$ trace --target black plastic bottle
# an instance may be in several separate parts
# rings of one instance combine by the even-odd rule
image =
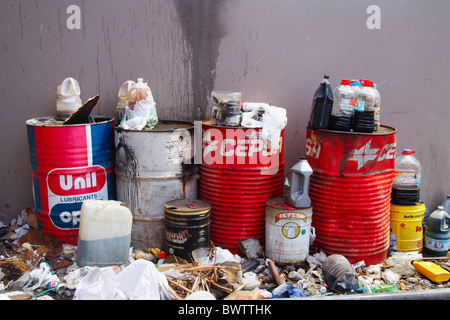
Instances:
[[[310,120],[308,126],[309,128],[318,130],[319,129],[328,129],[330,117],[332,112],[333,102],[333,93],[329,81],[329,75],[325,75],[319,87],[316,91],[314,97],[311,110]]]

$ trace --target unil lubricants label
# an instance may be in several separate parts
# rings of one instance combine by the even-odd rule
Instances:
[[[108,200],[107,176],[105,169],[99,165],[75,168],[58,168],[50,171],[47,176],[47,183],[50,218],[53,224],[60,229],[78,229],[79,225],[81,206],[84,200]]]

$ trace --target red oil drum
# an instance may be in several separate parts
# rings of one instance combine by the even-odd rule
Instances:
[[[113,200],[115,196],[113,125],[113,118],[94,117],[95,123],[75,125],[62,125],[63,121],[58,121],[51,116],[26,120],[30,156],[34,202],[34,209],[37,215],[38,230],[61,239],[63,243],[77,245],[81,206],[84,200]]]
[[[210,238],[216,246],[220,246],[235,254],[241,254],[237,244],[241,241],[255,236],[263,246],[265,240],[265,214],[266,200],[283,196],[284,171],[284,129],[281,133],[279,147],[267,148],[261,137],[261,129],[254,129],[238,127],[227,127],[213,126],[210,121],[203,121],[202,126],[202,163],[200,167],[199,193],[201,199],[211,204],[210,228]]]
[[[390,204],[391,190],[394,177],[394,167],[396,148],[396,129],[382,125],[380,130],[373,134],[307,129],[306,140],[306,155],[313,172],[311,176],[309,193],[313,208],[313,219],[312,224],[316,232],[316,239],[319,246],[326,254],[343,254],[352,264],[364,260],[367,265],[380,263],[386,257],[390,239]]]

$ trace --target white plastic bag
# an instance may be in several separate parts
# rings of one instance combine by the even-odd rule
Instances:
[[[197,262],[199,266],[210,266],[215,263],[234,262],[240,263],[241,259],[237,254],[233,255],[228,249],[224,249],[220,247],[216,247],[215,259],[210,260],[208,256],[209,248],[205,247],[201,247],[196,249],[192,253],[193,259]]]
[[[185,300],[216,300],[216,299],[210,292],[206,291],[196,291],[188,296]]]
[[[78,285],[73,300],[168,300],[172,298],[165,275],[158,271],[153,263],[144,259],[137,259],[117,274],[112,267],[94,268],[85,276],[81,280]]]
[[[78,284],[74,295],[73,300],[126,300],[125,294],[116,288],[117,275],[113,268],[109,267],[105,267],[101,268],[97,267],[93,267],[88,274],[83,277]]]
[[[275,150],[279,149],[280,140],[281,132],[286,126],[287,122],[286,110],[283,108],[272,106],[266,107],[266,111],[263,118],[263,124],[261,137],[267,146],[267,147]]]
[[[146,126],[152,129],[158,121],[156,109],[156,104],[153,98],[152,93],[147,83],[144,83],[142,78],[138,78],[138,82],[134,84],[128,93],[128,103],[125,107],[125,113],[120,124],[123,129],[132,130],[142,130]]]
[[[169,289],[168,281],[164,274],[157,270],[153,262],[143,259],[138,259],[128,266],[121,272],[117,275],[118,279],[117,285],[118,289],[125,293],[125,294],[129,300],[168,300],[172,299],[172,295]]]
[[[281,132],[285,127],[287,123],[286,109],[262,103],[256,106],[253,110],[243,113],[241,125],[248,128],[262,128],[261,137],[267,148],[277,150],[279,147]],[[262,113],[262,117],[258,115]]]
[[[30,279],[28,283],[24,286],[24,289],[28,288],[28,286],[34,283],[34,285],[29,289],[34,290],[35,290],[39,288],[44,288],[49,282],[54,281],[59,281],[59,279],[56,275],[52,274],[51,273],[49,265],[46,263],[41,263],[38,269],[35,269],[31,271],[29,275]]]

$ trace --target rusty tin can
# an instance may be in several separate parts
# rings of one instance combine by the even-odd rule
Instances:
[[[116,164],[115,170],[116,178],[117,200],[128,203],[133,215],[133,231],[131,237],[131,244],[134,248],[144,250],[153,247],[160,248],[164,243],[165,234],[164,211],[164,204],[174,199],[197,199],[197,180],[195,176],[195,166],[191,160],[193,152],[193,125],[187,122],[167,121],[161,121],[151,130],[125,130],[115,126],[115,144],[116,150],[115,154]]]
[[[172,248],[174,256],[182,257],[187,260],[191,259],[191,252],[196,249],[202,247],[209,247],[210,213],[211,205],[205,201],[188,199],[180,199],[167,202],[164,206],[165,226],[165,249],[170,252]]]
[[[309,253],[310,240],[311,236],[312,208],[294,208],[286,205],[283,198],[277,198],[267,201],[266,206],[265,253],[266,257],[274,261],[279,264],[300,264],[304,262]]]

